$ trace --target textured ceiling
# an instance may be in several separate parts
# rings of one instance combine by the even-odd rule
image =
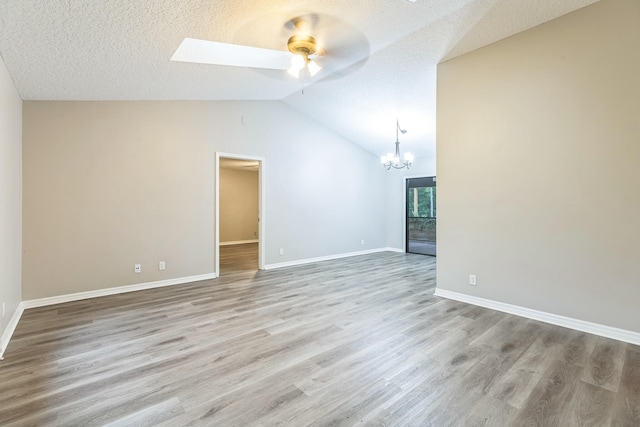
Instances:
[[[401,149],[419,156],[435,154],[435,84],[437,63],[496,41],[595,2],[591,0],[419,0],[414,3],[404,0],[305,0],[293,1],[271,0],[137,0],[1,0],[0,5],[0,52],[22,98],[27,100],[280,100],[377,155],[392,150],[395,139],[395,118],[409,132],[401,137]],[[294,31],[290,20],[299,16],[307,17],[312,33],[324,47],[326,53],[319,61],[324,69],[312,80],[296,81],[283,71],[171,62],[169,58],[183,39],[187,37],[273,49],[286,50],[286,40]]]

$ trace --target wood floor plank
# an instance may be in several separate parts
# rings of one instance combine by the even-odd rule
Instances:
[[[455,369],[449,368],[442,368],[440,369],[433,369],[426,371],[422,377],[422,381],[410,390],[403,392],[401,398],[395,400],[393,404],[383,410],[374,417],[366,422],[366,426],[384,426],[397,424],[398,425],[424,424],[427,419],[424,414],[425,410],[430,406],[428,402],[436,400],[449,385],[456,383],[456,373]]]
[[[25,310],[0,368],[0,426],[150,425],[172,426],[251,425],[432,425],[436,426],[591,425],[640,426],[640,347],[433,296],[436,259],[419,255],[385,252],[268,271],[257,271],[257,247],[252,244],[222,248],[220,278]]]
[[[508,370],[506,374],[492,386],[489,392],[491,395],[517,408],[522,408],[524,404],[550,364],[561,356],[564,347],[560,345],[549,345],[545,343],[543,338],[539,338],[530,346],[529,346],[512,367]]]
[[[476,401],[470,404],[459,418],[458,424],[467,427],[501,427],[513,425],[514,419],[519,410],[499,399],[494,398],[489,395],[481,395]]]
[[[573,414],[567,410],[563,411],[562,408],[569,408],[581,370],[580,368],[562,361],[553,361],[546,374],[539,382],[525,405],[516,418],[514,425],[519,426],[552,426],[569,425]]]
[[[121,427],[134,426],[138,427],[149,426],[155,426],[161,421],[173,418],[178,415],[183,414],[184,410],[179,399],[174,397],[166,401],[161,402],[133,413],[104,425],[104,427]]]
[[[621,379],[622,369],[624,364],[625,352],[624,353],[625,344],[621,342],[609,339],[601,339],[596,344],[593,350],[588,363],[582,374],[582,380],[593,385],[601,387],[611,391],[617,392]]]
[[[520,317],[510,315],[506,315],[503,319],[490,328],[483,334],[473,341],[474,344],[484,344],[492,346],[502,354],[506,354],[514,351],[520,353],[524,352],[526,349],[542,331],[543,327],[540,323],[531,321]]]
[[[612,423],[613,426],[636,426],[640,425],[640,347],[634,346],[629,346],[626,350],[626,357],[622,374],[620,388],[616,396],[614,419]]]
[[[564,352],[564,360],[567,362],[575,365],[584,367],[589,363],[589,359],[592,352],[597,341],[597,337],[593,335],[581,332],[574,331],[574,337],[566,344]]]
[[[575,388],[573,396],[569,405],[569,410],[570,416],[566,421],[567,425],[575,426],[594,427],[607,426],[611,424],[616,393],[610,391],[584,382],[578,382]]]

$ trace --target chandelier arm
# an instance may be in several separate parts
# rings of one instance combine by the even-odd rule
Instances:
[[[407,162],[403,162],[401,166],[393,165],[391,166],[395,169],[404,169],[404,168],[408,169],[410,168],[410,164]],[[387,170],[389,170],[388,168]]]
[[[383,164],[383,166],[386,170],[390,170],[391,168],[398,169],[403,169],[405,168],[410,170],[411,162],[406,161],[402,163],[397,165],[394,163],[390,161],[387,162]]]

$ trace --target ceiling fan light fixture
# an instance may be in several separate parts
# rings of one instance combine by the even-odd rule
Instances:
[[[287,43],[288,50],[294,54],[299,54],[309,56],[315,53],[317,48],[317,43],[314,37],[307,35],[302,35],[298,34],[290,37]]]
[[[308,57],[316,53],[317,45],[315,38],[309,35],[304,35],[298,34],[290,37],[287,43],[288,50],[294,55],[291,61],[291,67],[288,71],[291,75],[297,78],[300,74],[300,72],[306,66],[311,76],[313,76],[319,72],[321,68],[317,63]]]
[[[292,67],[287,70],[288,74],[289,74],[293,77],[297,79],[298,77],[299,79],[300,71],[301,71],[300,69],[296,69]]]
[[[299,54],[296,54],[292,57],[291,62],[291,69],[301,70],[303,69],[305,65],[307,60],[303,55]]]
[[[291,66],[288,70],[288,73],[293,76],[293,77],[298,78],[301,71],[304,67],[307,61],[307,60],[303,55],[299,54],[294,54],[291,60]]]
[[[322,67],[319,66],[315,61],[311,60],[309,60],[308,64],[307,62],[307,67],[311,76],[313,77],[314,76],[320,71],[321,71]]]

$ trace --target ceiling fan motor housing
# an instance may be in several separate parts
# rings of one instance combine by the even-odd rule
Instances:
[[[301,55],[308,59],[308,57],[316,52],[316,41],[314,37],[307,35],[295,35],[290,37],[287,44],[289,51],[294,54]]]

